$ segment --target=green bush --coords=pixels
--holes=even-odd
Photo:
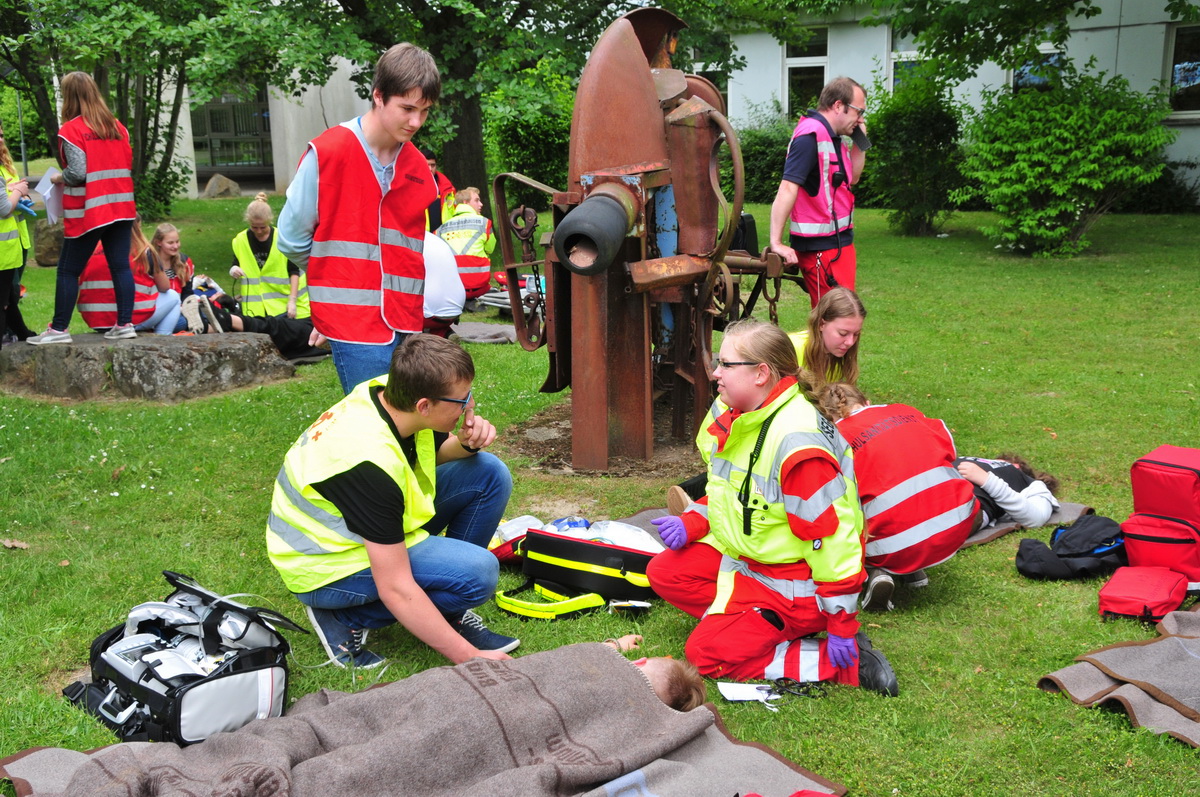
[[[890,93],[878,86],[872,91],[868,130],[874,144],[868,154],[863,176],[855,188],[856,202],[862,206],[885,208],[889,227],[903,235],[934,235],[952,214],[951,193],[965,184],[959,168],[962,157],[959,139],[962,111],[952,100],[945,82],[936,77],[910,73],[907,79]]]
[[[154,167],[135,179],[135,199],[139,213],[144,221],[160,221],[170,217],[174,202],[183,193],[192,172],[189,166],[177,161],[172,168],[162,171]]]
[[[972,114],[967,130],[963,173],[978,182],[977,187],[961,189],[955,196],[965,198],[978,191],[1001,216],[1000,224],[982,230],[1010,250],[1030,255],[1073,256],[1088,247],[1086,232],[1129,190],[1155,181],[1164,170],[1163,149],[1175,136],[1162,123],[1171,112],[1166,94],[1157,88],[1145,93],[1132,90],[1124,77],[1105,78],[1105,73],[1083,73],[1067,62],[1059,74],[1049,74],[1045,91],[1027,90],[1014,94],[1009,88],[985,92],[981,108]]]
[[[771,203],[777,192],[788,148],[796,123],[785,116],[778,101],[762,105],[752,105],[745,125],[736,130],[743,158],[745,177],[745,202]],[[732,167],[725,164],[722,168],[722,185],[732,185]]]
[[[575,79],[567,77],[556,59],[549,57],[542,59],[536,66],[513,75],[510,81],[484,98],[485,134],[485,150],[489,174],[516,172],[560,191],[567,189],[570,131],[574,106]],[[508,182],[505,188],[510,209],[523,203],[540,211],[549,209],[550,197],[539,191]]]
[[[1161,175],[1152,182],[1133,189],[1114,204],[1111,212],[1120,213],[1155,214],[1191,214],[1200,213],[1200,178],[1194,177],[1189,180],[1186,171],[1200,168],[1200,162],[1192,160],[1166,161]]]

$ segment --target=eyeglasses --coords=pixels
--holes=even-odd
[[[771,684],[757,686],[758,690],[766,693],[768,699],[774,699],[789,695],[817,699],[825,697],[827,693],[825,687],[818,683],[802,682],[787,677],[773,679]]]
[[[714,362],[714,368],[728,369],[735,366],[748,365],[757,365],[761,363],[754,361],[724,361],[718,358]]]
[[[849,103],[845,103],[846,106],[856,111],[860,117],[865,117],[867,114],[867,110],[854,105]]]
[[[472,400],[473,389],[469,391],[465,399],[458,399],[446,397],[442,397],[437,400],[441,401],[452,402],[461,405],[460,415],[465,412]]]

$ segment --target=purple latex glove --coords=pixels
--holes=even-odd
[[[672,550],[678,550],[686,545],[688,541],[684,521],[679,516],[668,515],[658,518],[652,519],[651,522],[656,528],[665,545]]]
[[[859,658],[856,640],[852,637],[843,637],[828,633],[826,652],[830,662],[835,667],[843,669],[851,667]]]

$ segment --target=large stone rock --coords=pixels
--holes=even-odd
[[[288,378],[295,374],[295,367],[283,359],[267,334],[230,333],[218,335],[180,336],[143,335],[133,340],[108,341],[99,334],[75,335],[73,344],[55,344],[38,347],[23,342],[0,349],[0,382],[46,395],[87,400],[101,395],[169,402],[214,394],[236,388]]]
[[[239,184],[233,180],[221,174],[214,174],[207,183],[205,189],[201,194],[201,198],[218,198],[241,197],[241,190]]]
[[[38,265],[46,267],[53,267],[57,265],[63,241],[63,226],[61,221],[53,225],[49,224],[44,215],[35,220],[33,227],[33,245],[35,259]]]

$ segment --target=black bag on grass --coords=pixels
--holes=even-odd
[[[1016,558],[1016,567],[1021,574],[1033,579],[1056,580],[1082,579],[1107,574],[1128,563],[1120,524],[1110,518],[1093,514],[1084,514],[1069,526],[1059,527],[1052,533],[1049,547],[1039,539],[1027,538],[1021,539]]]
[[[288,643],[278,631],[284,629],[308,632],[273,610],[246,606],[209,591],[187,576],[165,570],[163,574],[175,590],[165,600],[138,604],[129,613],[127,621],[98,636],[90,647],[91,682],[77,681],[62,690],[67,699],[97,717],[123,741],[167,741],[185,745],[198,742],[217,732],[236,730],[254,719],[281,716],[286,704]]]

